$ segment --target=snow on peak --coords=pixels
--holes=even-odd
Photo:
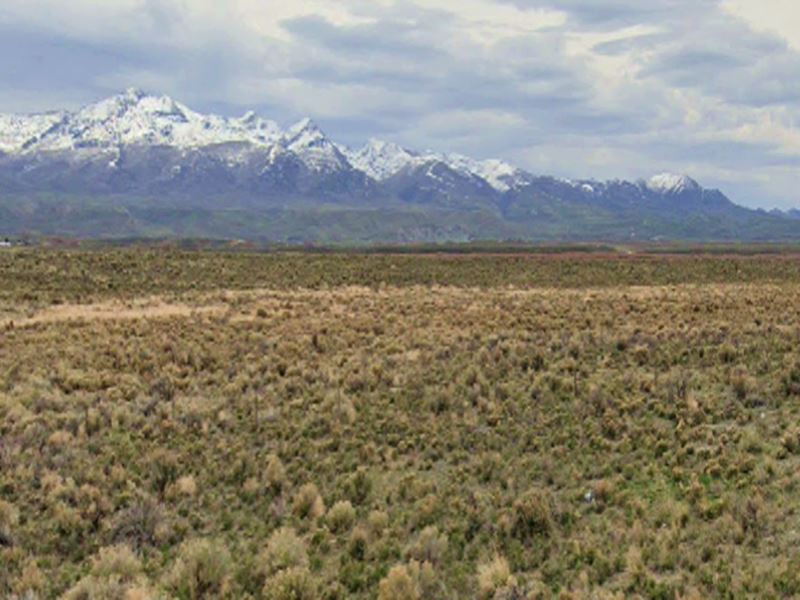
[[[21,151],[36,144],[46,133],[61,122],[65,117],[63,113],[49,113],[28,116],[0,114],[0,152],[7,153],[13,153]]]
[[[305,118],[288,128],[286,135],[286,141],[289,149],[295,151],[303,151],[312,148],[320,148],[324,147],[330,149],[334,146],[311,118]]]
[[[124,95],[134,101],[145,97],[148,94],[140,88],[136,87],[130,87],[125,90]]]
[[[646,187],[651,191],[664,194],[670,193],[674,194],[686,191],[691,191],[700,189],[699,184],[694,180],[686,175],[681,175],[669,173],[661,173],[650,178],[646,183]]]
[[[493,159],[478,161],[459,154],[450,154],[443,157],[446,164],[455,170],[465,175],[473,175],[485,180],[490,186],[499,191],[504,192],[509,190],[523,182],[524,174],[521,170],[501,160]]]
[[[480,161],[458,154],[417,153],[394,143],[371,138],[362,149],[346,152],[351,164],[375,180],[381,181],[393,176],[409,166],[414,167],[430,164],[441,163],[464,176],[474,176],[484,180],[496,190],[504,192],[523,182],[524,176],[522,171],[500,160],[492,160]],[[433,172],[429,170],[429,176]]]
[[[352,151],[338,146],[309,118],[301,120],[284,132],[275,122],[264,119],[251,111],[237,118],[198,113],[168,96],[150,94],[138,88],[130,88],[121,93],[83,107],[79,111],[36,115],[0,115],[0,153],[31,153],[39,151],[71,151],[81,149],[118,152],[121,147],[132,145],[162,146],[185,149],[235,143],[267,149],[271,158],[290,152],[311,169],[330,171],[354,167],[375,180],[384,180],[409,167],[442,164],[463,175],[481,178],[498,191],[504,192],[527,181],[525,173],[500,160],[478,161],[458,154],[418,153],[393,143],[372,139],[361,149]]]
[[[122,93],[86,106],[75,112],[24,116],[0,115],[0,151],[8,152],[70,150],[81,148],[95,148],[106,149],[139,144],[192,148],[235,142],[248,143],[260,146],[270,146],[282,139],[283,133],[277,124],[249,113],[240,119],[231,119],[214,115],[199,114],[167,96],[150,95],[137,88],[131,88]]]
[[[310,118],[307,117],[302,119],[290,127],[287,132],[291,136],[297,136],[305,133],[316,134],[321,134],[322,132],[315,122]]]
[[[349,166],[347,159],[338,148],[311,119],[306,118],[291,126],[286,134],[284,143],[286,148],[300,158],[307,167],[317,171],[336,171],[344,169]]]
[[[346,154],[352,166],[378,181],[382,181],[396,174],[408,166],[423,162],[424,158],[411,151],[391,142],[387,142],[375,139],[370,139],[363,148],[355,151],[346,150]]]

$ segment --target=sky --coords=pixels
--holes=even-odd
[[[413,149],[463,153],[478,158],[501,158],[535,173],[575,178],[640,179],[664,171],[686,173],[708,187],[719,187],[738,203],[755,207],[800,208],[800,129],[800,1],[787,0],[72,0],[1,0],[0,5],[0,112],[24,113],[75,108],[132,87],[169,95],[198,111],[237,116],[251,109],[284,125],[310,115],[335,140],[356,147],[372,137],[398,142]]]

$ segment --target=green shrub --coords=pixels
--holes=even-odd
[[[331,531],[335,533],[340,533],[349,530],[352,526],[355,520],[356,515],[355,510],[349,501],[339,501],[330,508],[326,516],[326,520]]]
[[[150,589],[144,576],[141,562],[129,547],[125,546],[104,547],[93,559],[90,573],[64,594],[64,600],[87,600],[152,599],[158,597]]]
[[[387,576],[380,581],[379,585],[378,600],[420,600],[420,593],[416,583],[405,565],[398,565],[391,568]]]
[[[264,600],[319,600],[318,589],[316,584],[306,568],[290,568],[281,571],[269,578],[265,583],[262,593]]]
[[[370,496],[373,487],[373,483],[371,478],[365,469],[360,468],[348,479],[347,486],[347,494],[352,503],[358,506],[364,504]]]
[[[194,539],[184,542],[180,547],[177,559],[167,579],[167,585],[179,595],[190,600],[196,600],[226,597],[229,593],[232,579],[232,560],[229,552],[225,545],[217,541],[206,539]]]
[[[512,588],[516,585],[516,581],[512,574],[507,560],[497,554],[494,559],[478,566],[478,590],[480,598],[488,600],[494,598],[508,588]]]
[[[385,511],[375,510],[370,512],[367,518],[367,521],[371,534],[377,537],[381,537],[389,525],[389,515]]]
[[[147,547],[156,545],[164,533],[166,525],[163,508],[160,504],[150,497],[145,497],[118,513],[113,519],[112,524],[111,537],[114,543],[127,543],[137,550],[141,550]]]
[[[797,361],[787,369],[783,376],[783,385],[784,391],[787,396],[800,396],[800,361]]]
[[[365,559],[369,545],[370,535],[368,531],[363,526],[356,526],[353,530],[348,541],[348,554],[354,559],[360,561]]]
[[[428,526],[421,531],[414,542],[407,549],[406,554],[408,557],[422,563],[427,562],[435,565],[441,563],[448,546],[448,540],[446,534],[440,534],[438,530],[435,526]]]
[[[528,541],[538,535],[549,536],[553,528],[553,521],[551,501],[541,490],[530,490],[524,494],[513,503],[511,525],[511,531],[512,535],[523,542]]]
[[[294,514],[301,518],[306,518],[315,520],[323,516],[325,512],[325,505],[319,492],[315,484],[309,483],[304,485],[300,488],[295,496],[293,503],[293,510]]]
[[[140,560],[132,550],[126,545],[115,546],[102,548],[92,562],[91,573],[96,576],[103,577],[118,576],[125,580],[131,580],[142,572],[142,565]]]
[[[14,545],[14,529],[18,523],[19,513],[12,503],[0,499],[0,548]]]
[[[800,426],[791,426],[784,434],[781,440],[783,448],[790,454],[800,454]]]
[[[179,471],[179,456],[174,452],[159,448],[152,452],[147,461],[149,466],[150,474],[153,490],[162,497],[168,486],[176,481]]]
[[[389,572],[379,583],[378,600],[433,600],[444,596],[442,587],[439,583],[435,571],[430,563],[420,563],[412,560],[406,565],[397,565],[391,568]]]
[[[293,528],[285,527],[272,532],[265,549],[259,557],[258,571],[265,576],[270,576],[282,570],[294,568],[304,568],[308,566],[308,556],[305,542],[298,536]]]
[[[279,457],[273,454],[268,457],[264,474],[265,474],[266,483],[272,491],[276,493],[282,490],[286,483],[286,471],[284,466]]]

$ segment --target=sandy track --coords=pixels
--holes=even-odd
[[[136,299],[132,302],[111,301],[89,304],[66,304],[49,307],[38,312],[34,315],[0,321],[0,328],[12,327],[27,327],[40,324],[48,324],[73,321],[77,322],[115,320],[155,319],[182,317],[186,318],[198,315],[222,315],[228,307],[222,304],[199,305],[176,302],[168,302],[158,298]]]

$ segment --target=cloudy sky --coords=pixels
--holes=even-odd
[[[235,116],[251,108],[284,124],[308,114],[336,139],[355,146],[374,136],[416,148],[460,152],[480,158],[503,158],[532,171],[566,177],[640,178],[665,170],[690,174],[706,185],[719,187],[741,204],[766,207],[799,207],[800,123],[800,2],[793,0],[69,0],[1,0],[0,5],[0,112],[27,112],[76,107],[132,86],[170,95],[196,109]]]

